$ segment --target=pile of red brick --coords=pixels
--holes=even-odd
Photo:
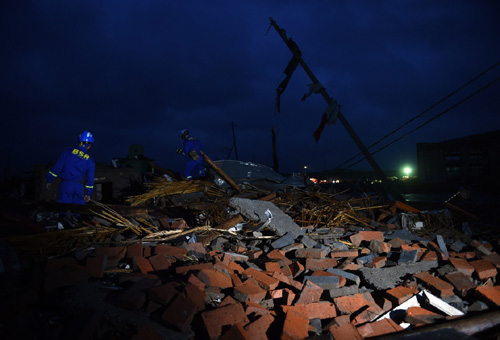
[[[15,333],[44,335],[56,339],[69,335],[76,338],[86,335],[94,339],[107,338],[154,339],[300,339],[316,337],[339,339],[359,339],[421,329],[426,325],[433,325],[496,309],[500,306],[500,286],[496,286],[500,257],[495,251],[496,241],[487,242],[468,238],[461,234],[444,235],[445,246],[439,244],[434,235],[417,241],[390,236],[393,231],[362,230],[358,227],[352,230],[339,228],[343,235],[327,246],[323,243],[309,248],[300,241],[275,250],[268,241],[227,235],[220,236],[207,247],[200,242],[144,243],[138,241],[127,246],[102,246],[83,252],[47,260],[40,271],[34,270],[28,275],[16,274],[16,283],[3,288],[4,305],[0,335],[8,339],[17,338]],[[396,317],[387,317],[389,312],[424,290],[437,297],[452,309],[460,311],[464,316],[451,315],[423,304],[410,306]],[[390,268],[403,270],[403,275],[392,282],[393,288],[381,288],[372,282],[366,273],[375,270],[379,273]],[[41,322],[30,320],[43,308],[51,309],[44,315],[53,317],[52,326],[28,330]],[[67,323],[68,318],[79,321]]]

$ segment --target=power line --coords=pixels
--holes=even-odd
[[[403,135],[382,147],[373,152],[372,154],[375,154],[393,144],[399,141],[414,132],[448,112],[460,105],[489,87],[494,85],[500,81],[500,76],[494,80],[466,97],[433,117],[425,122],[421,124],[412,130]],[[347,169],[355,165],[364,160],[362,157],[361,159],[354,163],[348,166]]]
[[[427,108],[423,111],[402,125],[386,135],[374,143],[367,148],[369,149],[377,145],[395,133],[403,128],[423,115],[452,96],[471,84],[472,83],[480,78],[484,75],[492,70],[500,64],[500,60],[470,80],[435,103]],[[357,152],[357,154],[348,159],[335,168],[338,169],[352,160],[362,154]],[[363,157],[361,160],[347,167],[350,167],[365,159]],[[380,148],[377,152],[381,150]],[[394,144],[390,143],[389,145]]]

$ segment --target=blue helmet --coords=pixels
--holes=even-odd
[[[189,134],[189,131],[186,129],[184,129],[180,131],[180,137],[182,138],[183,135],[188,134]]]
[[[79,135],[79,140],[80,142],[84,142],[93,143],[94,141],[93,134],[86,130]]]

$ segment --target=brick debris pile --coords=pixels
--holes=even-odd
[[[0,337],[4,339],[303,339],[361,339],[373,337],[395,338],[437,332],[446,338],[484,338],[499,324],[500,286],[496,285],[499,265],[498,242],[489,235],[462,231],[461,222],[448,211],[420,211],[398,201],[382,205],[376,198],[353,199],[347,196],[295,190],[279,193],[250,190],[224,195],[203,184],[191,192],[173,195],[163,192],[163,205],[126,217],[100,204],[92,204],[88,220],[78,228],[5,238],[2,242],[3,277]],[[173,206],[193,213],[192,226],[183,218],[167,217]],[[141,196],[141,207],[152,203]],[[9,248],[16,251],[19,261],[10,253]],[[203,187],[202,195],[192,195]]]

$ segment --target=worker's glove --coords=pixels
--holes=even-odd
[[[182,153],[182,149],[180,148],[179,148],[176,150],[177,154],[181,154]]]

